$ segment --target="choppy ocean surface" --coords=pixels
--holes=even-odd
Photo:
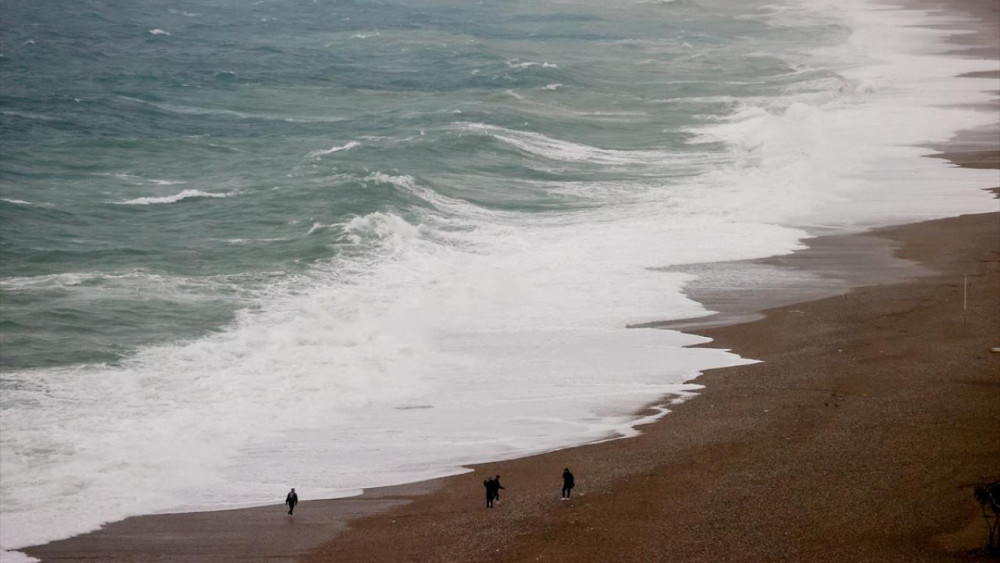
[[[750,361],[722,351],[686,348],[705,339],[671,331],[625,329],[629,323],[703,315],[706,310],[680,293],[688,275],[660,271],[669,265],[768,256],[798,249],[815,226],[847,229],[988,210],[995,172],[963,169],[921,155],[959,130],[990,124],[996,116],[974,109],[996,82],[953,76],[996,68],[996,62],[948,54],[947,38],[976,23],[957,14],[903,10],[859,0],[460,1],[224,0],[86,0],[58,3],[0,0],[0,547],[9,550],[83,532],[128,515],[279,502],[290,485],[305,499],[354,494],[358,489],[456,473],[462,464],[513,457],[635,432],[636,409],[663,396],[683,399],[698,387],[684,383],[705,369]]]

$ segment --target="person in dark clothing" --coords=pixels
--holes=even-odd
[[[285,503],[289,509],[287,514],[292,515],[295,507],[298,502],[298,497],[296,492],[294,488],[291,488],[290,492],[287,494]]]
[[[494,505],[494,500],[498,498],[498,490],[504,488],[499,482],[499,475],[495,478],[490,478],[484,481],[484,486],[486,490],[486,507],[491,509]]]
[[[504,488],[500,483],[499,478],[500,480],[500,475],[496,475],[494,479],[494,499],[498,501],[499,499],[499,490]]]
[[[494,493],[492,477],[484,480],[484,485],[486,493],[486,508],[493,508]]]
[[[566,499],[570,498],[571,492],[575,484],[574,476],[573,475],[568,468],[565,468],[562,475],[563,481],[562,494],[562,498]]]

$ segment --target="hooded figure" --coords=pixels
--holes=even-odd
[[[290,492],[287,494],[285,503],[289,509],[287,514],[292,515],[295,507],[298,502],[298,498],[294,488],[291,488]]]
[[[571,491],[575,485],[575,481],[573,475],[568,468],[565,468],[562,475],[563,481],[562,494],[562,498],[566,499],[570,498]]]

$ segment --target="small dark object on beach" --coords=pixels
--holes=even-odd
[[[1000,554],[1000,481],[985,487],[977,487],[974,491],[974,497],[980,505],[983,517],[988,528],[988,543],[986,548],[988,553],[995,554]]]
[[[562,474],[563,481],[562,496],[563,499],[567,499],[571,497],[571,492],[575,485],[575,479],[573,475],[567,467]]]

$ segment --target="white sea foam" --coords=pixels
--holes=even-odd
[[[420,236],[420,226],[413,226],[397,215],[376,212],[362,217],[355,217],[344,226],[345,236],[355,244],[360,244],[366,239],[373,237],[381,241],[391,239],[397,243],[401,239]]]
[[[286,240],[288,239],[279,237],[276,238],[272,237],[270,238],[262,238],[246,239],[242,238],[230,239],[225,239],[224,242],[228,244],[239,245],[249,244],[257,242],[274,242]],[[320,224],[317,223],[313,226],[315,227]],[[313,229],[310,229],[309,233],[313,232]]]
[[[134,103],[151,106],[166,112],[188,115],[224,116],[245,119],[280,121],[295,123],[329,123],[343,121],[347,118],[337,116],[326,116],[322,115],[312,116],[292,116],[276,114],[268,114],[252,113],[222,108],[208,108],[178,104],[158,102],[152,102],[127,96],[118,96],[123,100]],[[235,76],[230,72],[225,72],[221,74]]]
[[[964,107],[989,100],[989,81],[966,78],[957,81],[953,76],[995,65],[989,61],[884,52],[887,46],[904,40],[932,43],[942,32],[930,29],[898,27],[914,21],[913,12],[874,11],[856,24],[850,49],[865,52],[864,63],[843,68],[840,73],[851,87],[837,89],[838,96],[825,101],[811,96],[800,97],[808,102],[787,100],[762,106],[744,106],[725,122],[699,129],[694,142],[724,142],[732,148],[735,166],[705,178],[714,182],[713,176],[732,176],[732,185],[725,191],[740,204],[737,218],[755,220],[770,218],[779,221],[809,223],[841,223],[867,226],[934,218],[984,209],[985,196],[979,188],[991,182],[992,171],[956,169],[942,161],[920,157],[933,151],[920,146],[947,142],[956,131],[988,125],[994,119],[989,114]],[[855,60],[841,52],[838,57]]]
[[[505,216],[504,214],[485,210],[464,200],[449,197],[429,188],[418,185],[413,177],[406,175],[393,175],[380,172],[375,172],[365,178],[365,183],[378,183],[391,184],[402,192],[418,198],[431,205],[436,210],[461,216],[474,218],[478,220],[486,221]]]
[[[33,112],[10,110],[5,110],[0,113],[0,115],[20,117],[22,118],[43,121],[54,121],[56,118],[43,114]]]
[[[557,64],[546,62],[521,61],[520,59],[513,59],[506,62],[507,66],[511,68],[529,68],[533,67],[550,68],[559,68]]]
[[[127,272],[77,272],[32,276],[14,276],[0,278],[0,289],[6,292],[52,292],[67,293],[81,299],[94,297],[103,299],[116,297],[127,299],[137,294],[149,295],[178,302],[193,302],[217,298],[220,291],[227,296],[241,296],[247,298],[256,296],[254,280],[268,280],[269,274],[241,274],[199,277],[162,275],[139,270]]]
[[[33,563],[41,560],[26,555],[20,552],[14,551],[9,551],[0,549],[0,563]]]
[[[168,36],[172,34],[164,30],[158,28],[156,29],[149,30],[150,35],[164,35]]]
[[[325,224],[318,222],[314,222],[307,232],[307,236],[323,230],[327,230],[336,227],[336,225],[330,224]]]
[[[6,291],[48,289],[77,286],[95,280],[117,276],[102,273],[90,272],[72,272],[37,276],[15,277],[8,277],[0,278],[0,287]],[[136,274],[125,274],[125,276],[131,276]]]
[[[583,224],[516,226],[512,214],[492,228],[471,218],[467,250],[435,243],[422,236],[421,228],[391,214],[378,213],[353,219],[342,227],[360,243],[382,248],[380,259],[322,264],[313,275],[244,316],[230,330],[186,346],[150,348],[120,368],[89,366],[6,375],[13,392],[5,397],[17,405],[26,386],[46,386],[41,405],[4,411],[4,427],[25,430],[3,435],[5,453],[17,450],[17,443],[33,443],[35,456],[4,458],[5,474],[13,492],[4,500],[14,517],[4,522],[5,545],[38,541],[54,530],[32,519],[59,509],[60,534],[73,533],[134,512],[264,502],[273,494],[275,474],[313,497],[347,495],[362,486],[451,473],[481,456],[508,457],[631,432],[634,417],[623,415],[658,395],[691,391],[683,382],[703,367],[741,361],[721,351],[681,348],[704,339],[667,332],[622,330],[626,322],[672,313],[662,307],[674,301],[661,283],[674,275],[648,271],[640,254],[622,253],[615,245],[625,230],[638,242],[658,230],[664,237],[681,236],[677,226],[667,226],[652,216],[631,225],[611,223],[594,231]],[[37,407],[45,408],[58,434],[29,423]],[[112,455],[79,456],[70,451],[104,451],[108,440],[131,444]],[[734,227],[730,256],[746,256],[748,249]],[[777,227],[763,227],[759,235],[780,236],[790,244],[797,236]],[[329,273],[349,276],[350,283],[330,285]],[[687,225],[692,232],[720,226],[712,222]],[[699,313],[698,305],[686,301],[681,314]],[[475,415],[485,407],[492,413],[489,421]],[[407,187],[413,180],[382,176]],[[414,404],[429,405],[428,409],[399,409]],[[53,471],[66,471],[65,478],[53,479]],[[300,460],[288,468],[287,454]]]
[[[651,164],[655,163],[662,164],[680,158],[676,154],[664,151],[635,150],[633,151],[605,149],[553,138],[540,133],[516,130],[482,123],[456,123],[456,125],[467,131],[484,133],[521,150],[547,159],[570,162],[585,162],[606,165],[623,165],[643,163]]]
[[[200,190],[192,189],[190,190],[185,190],[174,195],[157,197],[142,197],[124,201],[114,202],[110,202],[119,205],[144,205],[167,204],[179,202],[187,199],[210,198],[226,198],[232,196],[236,192],[217,193],[211,192],[207,192]]]
[[[146,179],[139,175],[128,172],[116,172],[112,173],[102,172],[100,173],[95,173],[96,176],[111,177],[128,181],[134,185],[141,185],[152,184],[164,186],[171,185],[182,185],[188,182],[181,180],[159,179]]]
[[[533,66],[538,66],[541,64],[536,62],[521,61],[518,59],[515,59],[506,61],[507,66],[513,68],[529,68]]]
[[[348,150],[358,147],[360,143],[355,141],[351,141],[346,144],[341,146],[335,146],[325,150],[319,150],[313,151],[307,154],[308,157],[316,157]]]
[[[14,204],[30,206],[34,204],[27,201],[15,199],[4,198],[0,198],[0,200],[10,203]]]

